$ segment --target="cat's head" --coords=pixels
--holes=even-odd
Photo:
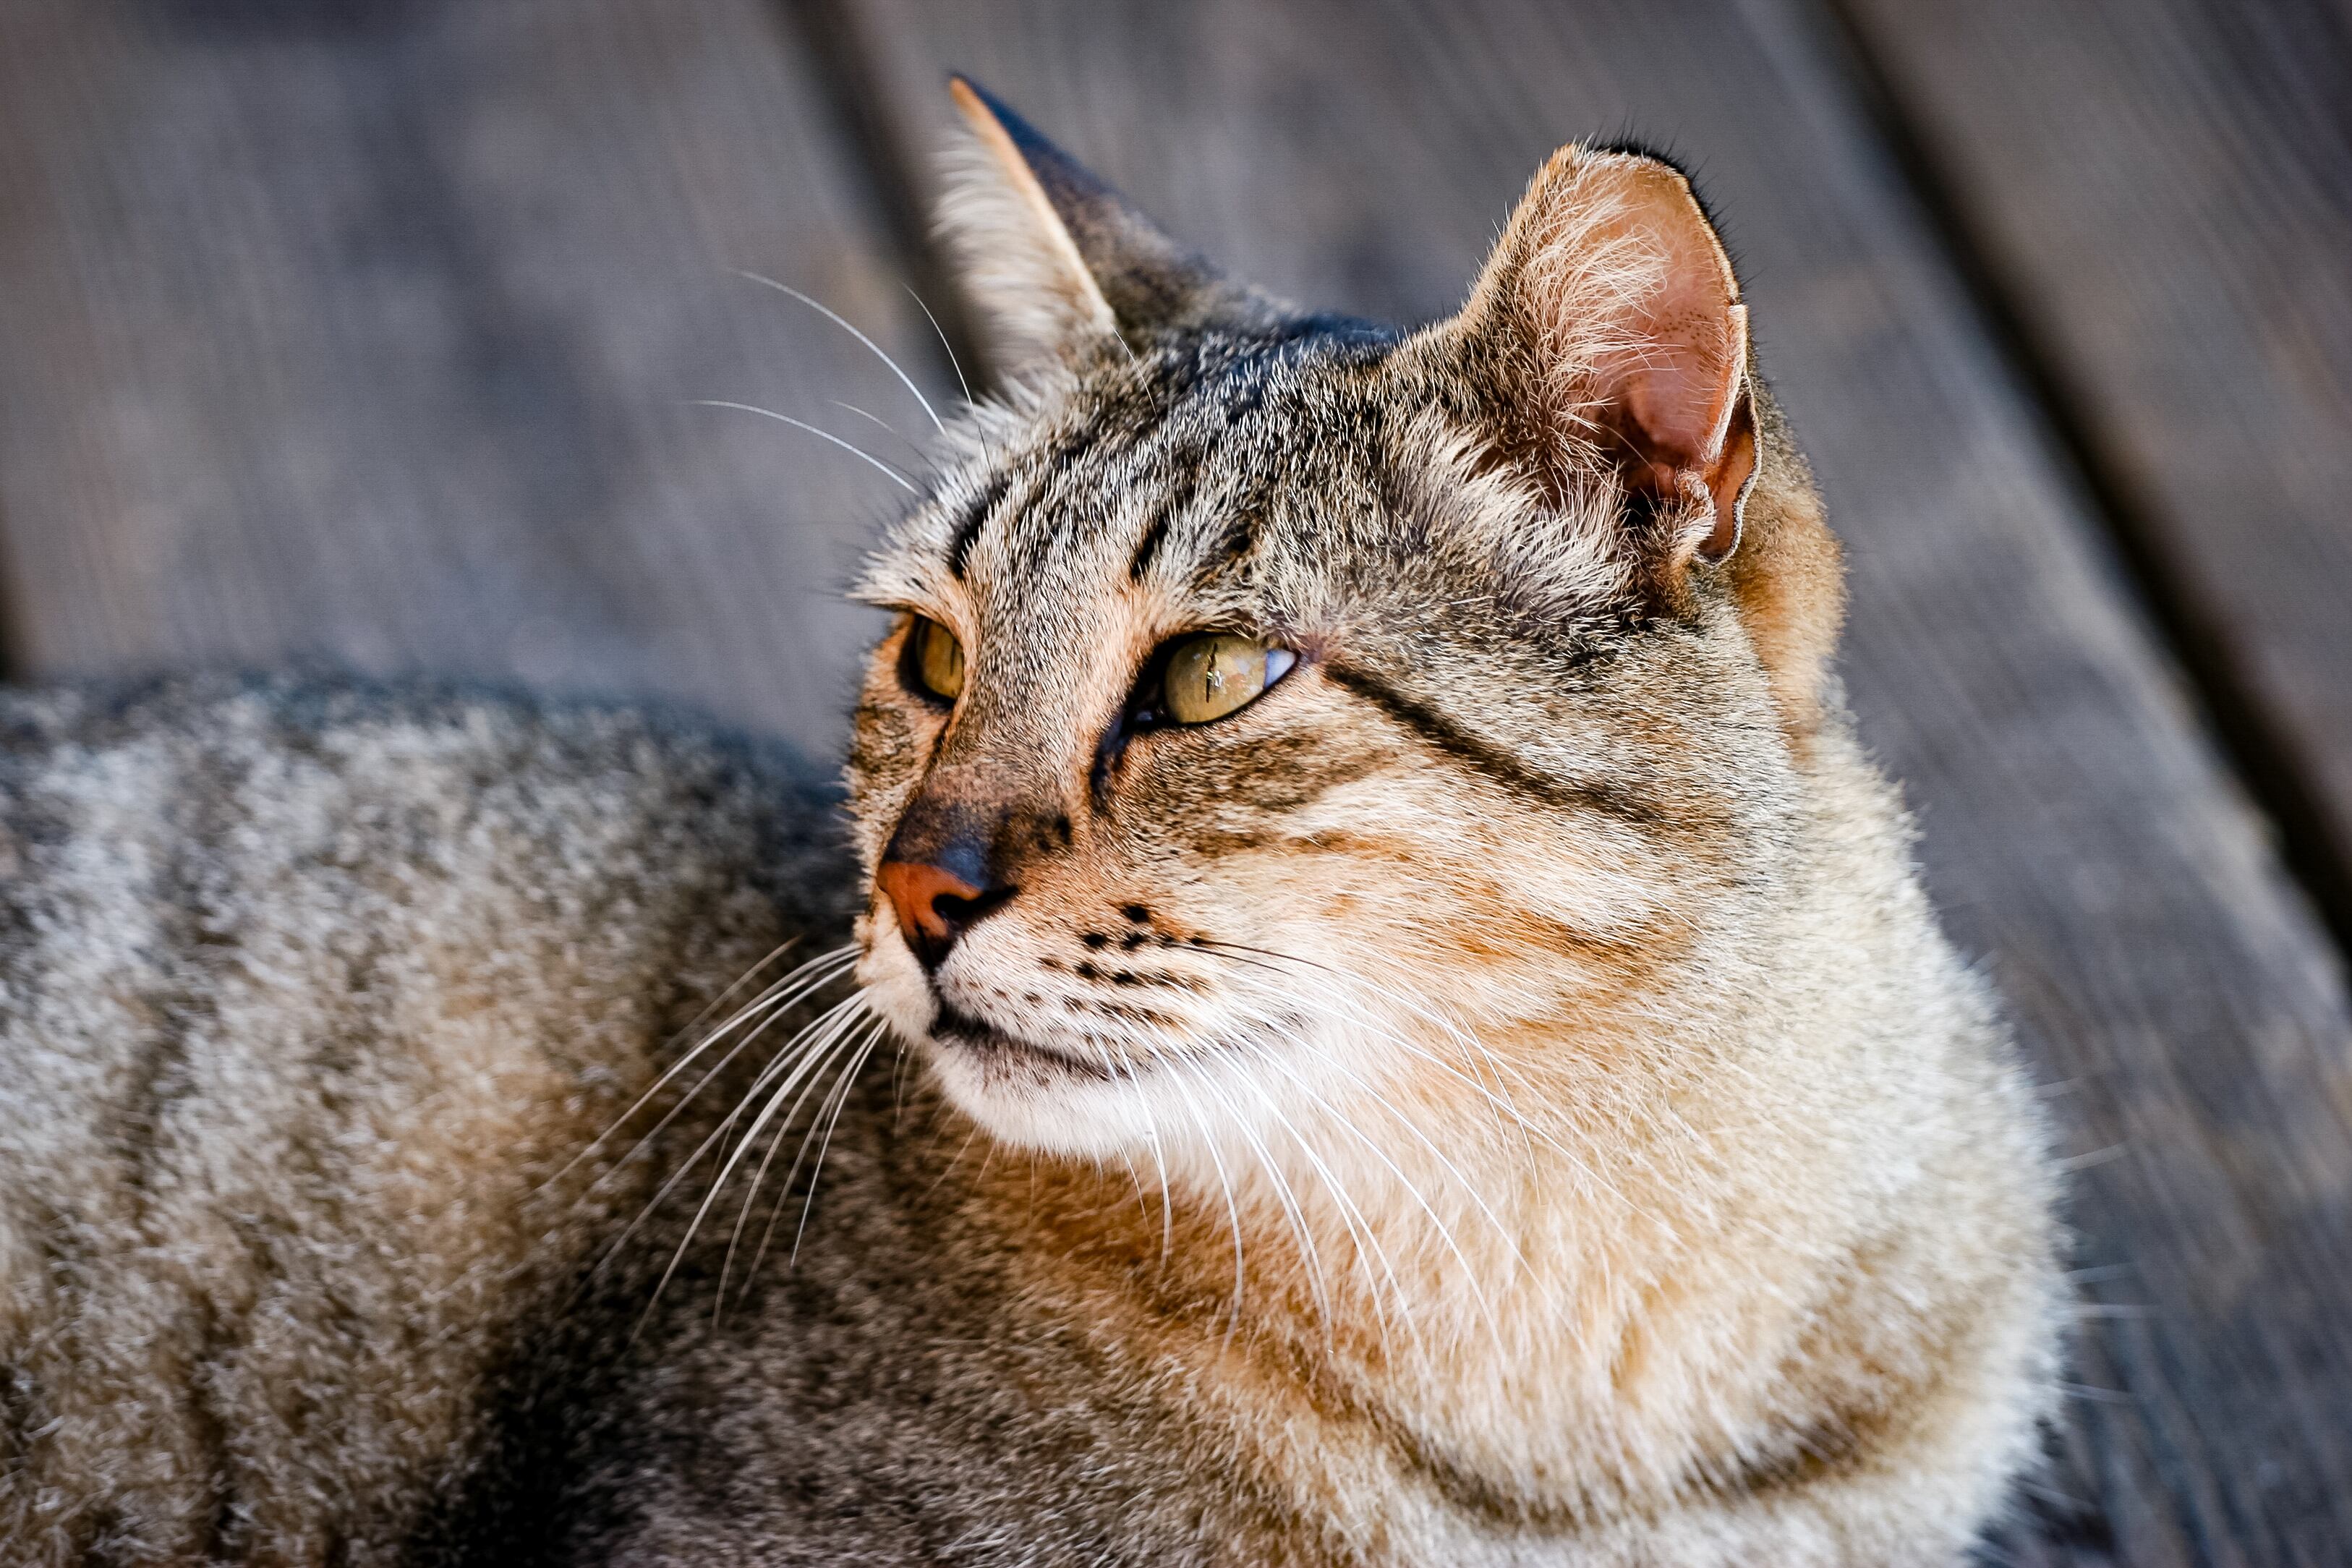
[[[1497,1074],[1590,1069],[1624,1019],[1662,1016],[1722,969],[1786,838],[1797,757],[1822,720],[1839,573],[1808,484],[1752,372],[1745,309],[1727,258],[1681,173],[1643,153],[1567,147],[1539,171],[1458,316],[1411,333],[1300,311],[1223,278],[1006,110],[957,82],[975,144],[948,218],[1008,372],[1005,395],[961,422],[929,493],[872,563],[864,595],[899,614],[866,674],[850,774],[872,890],[860,973],[877,1007],[927,1049],[951,1099],[1002,1138],[1062,1152],[1182,1158],[1227,1140],[1286,1141],[1329,1111],[1410,1101],[1422,1129],[1490,1127]]]

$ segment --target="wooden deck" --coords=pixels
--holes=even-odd
[[[1693,161],[1744,266],[1766,362],[1816,463],[1854,570],[1845,671],[1869,739],[1918,805],[1931,882],[1960,940],[1999,979],[2066,1123],[2084,1300],[2073,1416],[2051,1484],[1986,1559],[2035,1564],[2344,1564],[2352,1553],[2352,13],[2326,0],[9,0],[0,5],[0,624],[10,676],[306,659],[671,698],[830,750],[870,619],[833,599],[867,530],[902,498],[870,468],[777,425],[689,400],[763,404],[887,450],[921,411],[847,333],[731,268],[758,271],[825,300],[946,396],[956,383],[910,283],[965,342],[922,219],[946,65],[970,69],[1210,253],[1293,297],[1403,320],[1450,310],[1521,182],[1564,139],[1634,132]]]

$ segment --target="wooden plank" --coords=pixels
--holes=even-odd
[[[1591,0],[1571,9],[1532,0],[1306,0],[1109,8],[1076,0],[847,0],[904,112],[937,134],[939,69],[970,69],[1211,253],[1300,299],[1408,320],[1450,310],[1521,183],[1555,142],[1575,136],[1645,133],[1691,158],[1744,263],[1766,361],[1815,459],[1852,560],[1855,601],[1844,666],[1866,734],[1919,805],[1929,879],[1961,942],[1988,958],[2066,1120],[2086,1300],[2103,1310],[2081,1337],[2079,1400],[2039,1526],[2005,1542],[2007,1557],[2029,1563],[2278,1563],[2340,1561],[2352,1540],[2351,1323],[2340,1298],[2352,1261],[2352,1023],[2335,958],[2267,849],[2262,830],[2191,721],[2071,480],[1998,358],[1799,0]]]
[[[2352,933],[2352,14],[2332,0],[2090,0],[2055,7],[2028,0],[1843,0],[1843,10],[1890,88],[1956,222],[2082,427],[2082,439],[2224,682],[2251,699],[2252,742],[2273,753],[2305,823],[2293,846],[2344,934]]]
[[[870,620],[837,598],[867,527],[900,493],[864,463],[777,423],[688,400],[739,399],[824,425],[888,457],[894,438],[835,398],[919,432],[928,422],[905,388],[838,327],[727,268],[764,271],[833,304],[918,370],[937,361],[931,332],[869,235],[867,209],[789,38],[757,0],[603,0],[301,6],[260,0],[12,0],[0,13],[0,510],[13,672],[26,674],[319,658],[373,670],[433,669],[566,688],[667,694],[833,749]]]

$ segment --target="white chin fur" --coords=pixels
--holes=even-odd
[[[1168,1059],[1107,1078],[1043,1049],[933,1035],[937,1008],[931,984],[893,930],[872,941],[856,971],[873,1009],[908,1040],[916,1042],[949,1100],[989,1134],[1011,1146],[1081,1159],[1126,1163],[1181,1177],[1188,1172],[1222,1188],[1227,1170],[1246,1168],[1267,1151],[1288,1151],[1299,1128],[1320,1121],[1307,1103],[1295,1103],[1286,1087],[1298,1070],[1269,1076],[1245,1058],[1214,1053],[1205,1059]],[[1345,1080],[1312,1068],[1318,1052],[1307,1051],[1301,1060],[1317,1097],[1334,1103],[1350,1099]]]
[[[1101,1160],[1148,1154],[1154,1138],[1155,1120],[1167,1112],[1144,1101],[1150,1089],[1124,1079],[1108,1080],[1024,1052],[981,1047],[931,1037],[935,1003],[918,965],[904,945],[892,937],[871,942],[857,969],[872,1008],[907,1039],[917,1043],[950,1100],[990,1134],[1009,1144],[1038,1151]]]
[[[950,1041],[926,1039],[924,1049],[949,1099],[992,1136],[1014,1146],[1077,1157],[1111,1160],[1150,1150],[1154,1127],[1135,1083],[1098,1079],[1072,1069]]]

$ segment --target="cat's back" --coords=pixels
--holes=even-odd
[[[0,695],[0,1534],[16,1563],[268,1558],[366,1562],[404,1530],[383,1511],[418,1506],[484,1418],[478,1393],[523,1324],[646,1195],[634,1167],[583,1193],[591,1165],[564,1169],[649,1084],[664,1041],[762,954],[795,937],[803,954],[833,941],[850,874],[834,848],[827,800],[793,762],[619,710],[525,704],[456,691],[398,694],[341,683],[187,681]]]

